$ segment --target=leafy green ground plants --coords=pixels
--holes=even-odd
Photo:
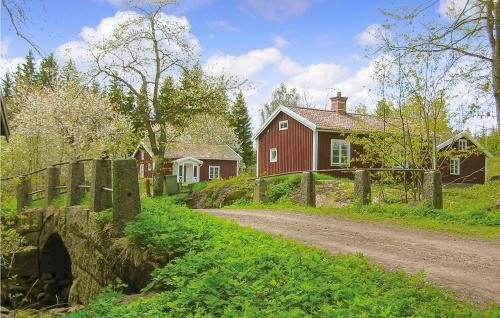
[[[387,272],[372,264],[362,255],[349,256],[343,255],[332,256],[322,251],[266,234],[211,216],[173,205],[168,198],[143,199],[143,211],[136,220],[127,225],[125,233],[139,245],[168,256],[170,261],[165,267],[157,269],[143,296],[136,297],[130,302],[123,302],[124,295],[116,290],[108,289],[83,310],[71,313],[70,317],[401,317],[494,317],[500,313],[494,308],[484,311],[470,304],[458,301],[453,295],[426,283],[424,274],[409,276],[400,271]]]

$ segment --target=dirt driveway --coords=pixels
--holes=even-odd
[[[250,210],[226,210],[210,209],[200,211],[233,220],[242,225],[300,241],[312,246],[319,247],[331,252],[355,253],[360,252],[369,257],[376,263],[388,269],[401,268],[412,274],[424,269],[429,280],[437,285],[454,290],[459,297],[484,304],[488,299],[500,304],[500,243],[491,242],[473,238],[468,238],[434,232],[363,221],[352,220],[336,216],[312,215],[298,212]]]

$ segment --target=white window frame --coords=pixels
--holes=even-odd
[[[340,167],[350,166],[351,156],[351,149],[350,142],[347,141],[342,139],[331,139],[330,150],[330,158],[331,166],[342,166]],[[333,162],[333,154],[334,146],[333,148],[334,143],[339,143],[340,151],[339,156],[339,160],[342,160],[341,145],[347,145],[347,163],[337,162]]]
[[[139,174],[141,178],[142,177],[143,179],[144,175],[144,165],[142,162],[140,165],[140,170]]]
[[[147,169],[148,171],[152,171],[152,164],[151,163],[147,163]]]
[[[460,158],[450,158],[450,175],[460,175]],[[454,171],[455,164],[454,166],[453,162],[456,162],[456,171]]]
[[[211,180],[220,178],[220,166],[209,166],[208,175],[208,179],[210,179]],[[215,171],[217,171],[217,175],[215,178]]]
[[[289,129],[288,128],[288,120],[282,120],[284,121],[279,121],[279,129],[280,131],[285,130]],[[282,127],[282,124],[285,124],[285,127]]]
[[[468,144],[466,139],[459,139],[458,142],[458,149],[461,151],[467,151],[468,147]]]
[[[141,150],[140,153],[140,159],[143,160],[144,160],[144,150]]]
[[[269,152],[269,158],[271,163],[274,163],[278,161],[278,152],[277,148],[271,148]],[[274,160],[273,158],[273,152],[275,152]]]

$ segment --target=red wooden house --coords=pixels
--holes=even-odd
[[[331,110],[323,110],[310,108],[290,107],[281,106],[269,117],[256,133],[254,137],[257,145],[257,176],[271,175],[288,172],[348,168],[360,168],[368,166],[353,159],[363,153],[363,146],[349,142],[346,138],[351,134],[360,134],[360,127],[363,127],[364,134],[369,135],[369,131],[384,131],[384,126],[389,124],[375,116],[350,113],[346,111],[347,98],[339,94],[331,99]],[[441,159],[440,166],[444,182],[477,183],[484,183],[486,179],[487,158],[492,155],[469,135],[465,133],[460,133],[441,143],[438,148],[443,151],[452,147],[459,149],[469,150],[476,147],[478,151],[465,157]],[[336,177],[342,174],[330,173]]]
[[[227,145],[213,144],[174,144],[169,146],[165,152],[164,156],[167,161],[164,168],[167,175],[176,174],[179,182],[197,182],[220,178],[227,178],[239,175],[239,168],[242,157]],[[148,178],[152,178],[154,165],[153,159],[153,154],[146,142],[141,142],[132,156],[137,162],[137,170],[140,177]]]

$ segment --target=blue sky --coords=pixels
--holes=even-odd
[[[374,39],[367,30],[385,21],[380,9],[392,7],[392,0],[355,1],[339,0],[185,0],[165,13],[186,17],[190,24],[193,35],[199,40],[202,63],[213,65],[220,64],[232,69],[236,74],[251,81],[253,87],[245,91],[255,127],[259,124],[258,111],[262,104],[268,100],[272,90],[282,81],[308,94],[315,105],[321,108],[327,107],[329,97],[339,90],[349,97],[349,105],[365,104],[369,109],[375,106],[376,99],[375,92],[376,84],[372,77],[374,55],[366,57],[366,49]],[[44,53],[53,52],[69,41],[79,40],[79,35],[83,28],[97,28],[103,19],[114,17],[117,12],[126,10],[122,0],[90,0],[72,1],[50,0],[37,1],[33,0],[29,14],[33,20],[26,28],[28,34],[41,48]],[[15,36],[4,13],[2,18],[0,75],[17,63],[21,62],[28,49],[27,44]]]

